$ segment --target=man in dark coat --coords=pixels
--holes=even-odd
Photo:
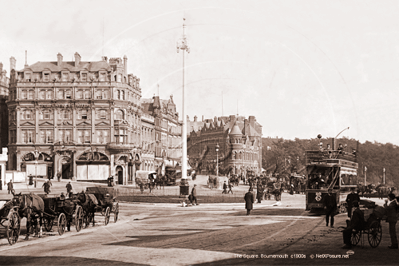
[[[327,227],[329,223],[329,219],[331,216],[331,222],[330,224],[333,229],[334,225],[334,218],[337,208],[336,196],[332,194],[332,189],[328,189],[328,193],[324,198],[323,203],[326,215],[326,225]]]
[[[351,188],[351,193],[347,195],[346,201],[348,205],[348,217],[351,218],[353,202],[358,201],[356,202],[360,202],[360,198],[358,194],[356,193],[355,192],[355,188]]]
[[[223,190],[222,194],[227,194],[227,185],[225,180],[223,186]]]
[[[348,227],[342,231],[343,233],[344,246],[342,247],[345,249],[349,249],[353,246],[351,244],[351,240],[352,232],[353,230],[358,231],[362,230],[362,228],[364,224],[364,216],[363,212],[359,209],[359,204],[356,200],[352,203],[354,209],[353,214],[349,223]]]
[[[7,185],[8,189],[8,194],[12,193],[13,189],[13,183],[11,179]]]
[[[191,192],[191,199],[190,201],[193,206],[195,201],[195,205],[198,205],[197,200],[196,184],[194,184],[194,185]]]
[[[253,205],[254,201],[255,201],[254,196],[252,192],[252,188],[250,188],[248,192],[245,194],[244,199],[246,204],[245,206],[247,210],[247,215],[249,215],[251,210],[253,209]]]
[[[66,186],[67,192],[67,196],[70,197],[71,197],[72,191],[72,186],[70,182],[68,182],[68,184]]]
[[[387,216],[387,220],[386,220],[389,224],[389,231],[391,239],[391,246],[388,247],[391,249],[398,249],[398,244],[396,232],[397,215],[396,210],[398,204],[395,198],[394,194],[390,193],[389,195],[388,193],[388,199],[385,200],[384,208],[385,208]]]

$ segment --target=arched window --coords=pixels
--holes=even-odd
[[[115,111],[114,120],[123,120],[124,118],[124,112],[121,110],[119,109]]]
[[[125,100],[125,94],[123,90],[121,92],[121,100]]]
[[[121,92],[119,89],[117,92],[117,99],[121,99]]]

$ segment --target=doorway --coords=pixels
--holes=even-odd
[[[69,179],[70,165],[70,163],[66,163],[68,164],[63,164],[62,167],[62,179]]]
[[[123,185],[123,168],[120,166],[119,165],[116,169],[118,180],[118,184]]]

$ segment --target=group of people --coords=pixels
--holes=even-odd
[[[353,231],[360,231],[363,229],[366,222],[364,217],[364,213],[359,208],[360,199],[359,195],[355,192],[356,190],[355,188],[351,188],[351,193],[347,195],[346,201],[347,205],[347,213],[349,220],[347,220],[347,225],[343,232],[344,249],[352,248],[351,239]],[[389,224],[389,232],[391,240],[391,245],[388,247],[391,249],[398,249],[398,244],[396,232],[397,214],[397,208],[399,204],[396,199],[395,194],[390,193],[385,201],[384,206],[385,211],[387,219],[386,220]],[[326,226],[334,227],[334,216],[337,210],[336,196],[332,194],[332,189],[328,189],[328,194],[324,197],[323,201],[326,217]]]

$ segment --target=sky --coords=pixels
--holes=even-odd
[[[72,61],[74,53],[78,52],[84,61],[101,61],[101,56],[114,57],[128,56],[128,71],[140,78],[142,97],[149,98],[159,94],[161,98],[168,99],[172,94],[180,116],[182,112],[183,52],[177,53],[176,44],[183,34],[182,23],[186,17],[186,33],[191,51],[185,58],[185,85],[187,113],[191,121],[196,114],[199,119],[233,115],[254,116],[263,128],[263,137],[269,137],[311,139],[320,134],[324,137],[334,137],[346,128],[339,136],[359,140],[399,145],[399,74],[399,1],[309,0],[296,1],[238,0],[208,0],[194,1],[172,0],[54,1],[12,1],[0,0],[3,12],[0,18],[0,59],[9,76],[9,57],[14,56],[17,60],[17,70],[23,69],[27,50],[27,63],[31,64],[41,61],[56,61],[56,53],[61,53],[65,61]]]

